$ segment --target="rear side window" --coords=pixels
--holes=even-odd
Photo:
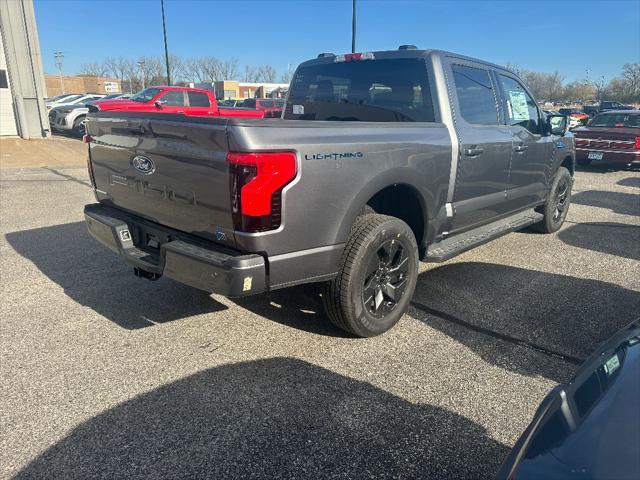
[[[184,97],[184,91],[169,91],[161,97],[161,101],[165,102],[165,106],[185,106]]]
[[[640,115],[636,114],[630,114],[618,113],[616,114],[601,114],[595,117],[589,125],[596,127],[615,127],[636,128],[640,128]]]
[[[275,103],[271,100],[264,100],[260,101],[260,106],[263,108],[273,108],[274,104]]]
[[[208,98],[206,94],[200,92],[196,92],[188,91],[187,94],[190,107],[209,107],[210,103]]]
[[[540,121],[537,107],[535,102],[532,97],[528,94],[520,82],[512,78],[500,74],[498,77],[502,87],[505,96],[504,100],[506,108],[507,124],[521,126],[535,134],[540,133]]]
[[[304,66],[299,68],[291,84],[291,90],[286,106],[284,118],[291,119],[337,121],[402,122],[434,122],[434,114],[425,60],[421,58],[399,58],[395,59],[376,59],[341,61]]]
[[[460,115],[468,122],[472,124],[489,125],[497,125],[499,121],[498,118],[498,111],[494,91],[489,74],[487,70],[460,65],[452,65],[454,81],[460,110]]]

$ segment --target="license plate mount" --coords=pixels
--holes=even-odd
[[[588,159],[591,160],[602,160],[603,158],[603,152],[595,152],[593,151],[588,153]]]

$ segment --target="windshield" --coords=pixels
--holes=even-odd
[[[434,116],[425,60],[421,58],[398,58],[394,59],[343,61],[305,66],[298,69],[292,82],[290,94],[286,104],[284,118],[306,120],[349,121],[390,122],[420,121],[433,122]]]
[[[132,96],[130,100],[143,103],[149,102],[153,98],[162,91],[160,88],[147,88]]]
[[[602,114],[595,117],[589,125],[593,127],[617,127],[636,128],[640,128],[640,114]]]

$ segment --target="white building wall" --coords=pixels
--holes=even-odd
[[[18,133],[17,129],[12,95],[9,80],[3,43],[2,38],[0,34],[0,136],[14,136]],[[6,81],[6,89],[5,86],[5,79]]]

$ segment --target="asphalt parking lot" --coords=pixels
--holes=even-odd
[[[397,327],[384,336],[366,340],[350,338],[327,324],[315,288],[305,287],[234,301],[185,287],[165,278],[154,283],[136,278],[123,262],[88,236],[82,221],[82,207],[93,200],[84,168],[2,169],[0,203],[1,388],[0,394],[2,478],[491,478],[548,390],[567,379],[597,344],[640,315],[640,172],[602,167],[578,171],[568,221],[558,234],[549,236],[526,232],[514,233],[441,264],[423,265],[412,307]]]

